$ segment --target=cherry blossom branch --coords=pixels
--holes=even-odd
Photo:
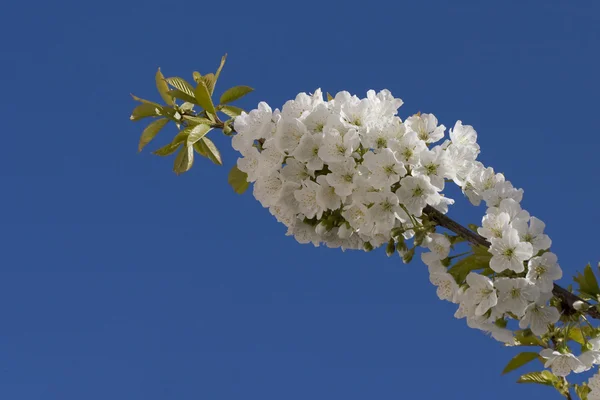
[[[428,205],[423,211],[430,219],[438,225],[449,230],[473,244],[484,246],[488,248],[490,247],[490,243],[482,236],[461,225],[432,207]],[[600,312],[588,302],[558,285],[554,283],[553,293],[556,297],[560,298],[564,309],[571,313],[577,312],[574,306],[575,301],[580,301],[591,306],[586,312],[586,314],[595,319],[600,319]]]

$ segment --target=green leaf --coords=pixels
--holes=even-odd
[[[198,105],[199,105],[207,111],[213,114],[217,114],[216,113],[213,102],[212,101],[211,96],[205,82],[201,81],[197,86],[195,90],[195,98]]]
[[[198,124],[200,125],[194,125],[191,130],[187,138],[187,146],[191,146],[199,140],[203,138],[212,128],[210,126],[202,124]]]
[[[130,120],[137,121],[147,117],[155,117],[161,115],[161,107],[159,106],[147,103],[142,103],[135,108],[132,112],[131,117],[130,115]]]
[[[160,104],[143,99],[136,96],[132,94],[130,94],[134,100],[138,101],[145,104],[149,104],[154,106],[158,108],[161,108],[162,106]]]
[[[188,171],[193,165],[194,155],[193,148],[190,146],[182,146],[177,155],[175,159],[173,168],[174,172],[178,175]]]
[[[159,67],[158,70],[155,76],[156,86],[158,91],[160,95],[163,99],[168,105],[174,105],[174,101],[173,98],[168,95],[168,91],[169,91],[168,85]]]
[[[205,83],[210,94],[212,95],[214,91],[216,80],[215,75],[212,73],[210,73],[202,77],[202,79]]]
[[[538,358],[539,354],[535,352],[522,352],[515,356],[506,366],[502,372],[503,375],[514,370]]]
[[[246,191],[249,186],[249,182],[247,180],[247,175],[245,172],[241,171],[235,165],[231,170],[228,177],[228,182],[232,187],[237,194],[242,194]]]
[[[570,327],[568,330],[568,340],[572,340],[581,345],[585,345],[586,339],[584,338],[591,336],[593,333],[589,326],[585,326],[581,327]]]
[[[151,142],[156,135],[169,121],[169,120],[165,118],[160,119],[156,120],[149,124],[144,130],[141,135],[138,147],[138,151],[142,151],[142,150],[147,144]]]
[[[153,154],[160,156],[167,156],[172,154],[181,146],[181,142],[177,143],[170,143],[163,147],[153,152]]]
[[[233,106],[229,105],[222,105],[224,106],[219,106],[218,110],[222,112],[228,116],[232,118],[239,116],[244,110],[238,107]]]
[[[172,144],[177,144],[181,143],[186,142],[188,137],[192,130],[194,126],[186,126],[177,133],[172,142]]]
[[[475,224],[468,224],[469,229],[470,229],[475,232],[477,232],[478,228],[479,227]]]
[[[541,384],[549,386],[554,386],[558,381],[559,383],[559,378],[555,375],[550,372],[545,370],[546,371],[534,372],[528,373],[521,376],[517,381],[517,383],[530,383]]]
[[[204,137],[193,145],[195,150],[200,154],[205,157],[209,158],[213,163],[218,165],[222,165],[222,161],[220,153],[214,143],[207,137]]]
[[[330,93],[328,92],[326,93],[327,99],[327,101],[332,101],[334,99]]]
[[[254,89],[250,87],[246,86],[237,86],[229,89],[222,94],[220,99],[220,103],[223,104],[229,103],[236,100],[253,91]]]
[[[597,280],[589,263],[584,269],[583,274],[579,273],[574,277],[574,281],[579,284],[579,291],[586,297],[592,297],[594,298],[600,294],[600,289]]]
[[[196,83],[198,83],[202,80],[202,76],[198,71],[194,71],[193,74],[193,78]]]
[[[586,383],[584,383],[580,385],[574,384],[575,391],[580,400],[587,400],[588,398],[588,394],[592,391]]]
[[[166,80],[168,84],[177,89],[185,93],[191,97],[193,98],[194,96],[194,89],[192,85],[182,78],[178,77],[173,77],[171,78],[167,78]]]
[[[544,343],[536,336],[532,333],[530,329],[523,330],[519,330],[515,332],[515,346],[539,346],[544,347]]]
[[[460,260],[451,267],[448,271],[455,279],[457,283],[462,284],[468,274],[472,271],[485,268],[489,265],[489,261],[492,255],[488,253],[484,255],[473,254]]]
[[[186,115],[183,115],[183,119],[188,121],[189,123],[193,125],[204,124],[210,125],[214,123],[214,122],[206,118],[199,117]]]
[[[221,59],[220,65],[219,66],[215,74],[215,84],[218,79],[222,70],[224,65],[227,58],[227,54],[225,54]]]
[[[167,92],[174,98],[176,98],[182,100],[186,102],[196,103],[196,101],[195,97],[191,96],[190,96],[186,93],[178,89],[174,89]]]

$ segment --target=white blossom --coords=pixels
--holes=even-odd
[[[562,278],[562,271],[557,262],[557,257],[554,253],[548,252],[539,256],[531,258],[528,263],[528,271],[526,277],[529,281],[536,285],[543,292],[551,292],[553,287],[553,282]]]
[[[532,247],[530,243],[520,242],[518,232],[514,229],[509,227],[504,230],[501,238],[491,238],[491,245],[489,252],[493,255],[490,261],[490,268],[496,272],[501,272],[507,269],[519,273],[524,271],[524,262],[532,257],[533,253]]]
[[[552,349],[543,349],[540,353],[541,356],[546,359],[544,367],[547,368],[551,368],[553,374],[563,377],[567,376],[572,372],[579,373],[584,371],[586,367],[577,357],[570,353],[562,353]]]

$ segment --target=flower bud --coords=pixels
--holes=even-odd
[[[322,236],[326,234],[329,229],[328,230],[327,224],[325,221],[321,221],[316,227],[315,230],[318,235]]]
[[[388,244],[386,248],[386,255],[389,257],[394,254],[394,253],[396,249],[395,243],[393,239],[391,239],[388,243]]]
[[[338,230],[338,235],[340,239],[347,239],[352,235],[353,231],[346,223],[345,223],[341,225]]]
[[[407,264],[410,263],[410,262],[414,256],[415,250],[416,249],[412,248],[404,252],[401,252],[402,258],[403,263]]]
[[[588,304],[585,302],[578,300],[573,303],[573,308],[578,311],[583,312],[587,311],[589,308],[589,304]]]

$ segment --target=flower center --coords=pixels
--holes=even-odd
[[[515,249],[513,248],[506,248],[508,249],[504,250],[503,255],[507,258],[511,258],[513,257],[515,253]]]

